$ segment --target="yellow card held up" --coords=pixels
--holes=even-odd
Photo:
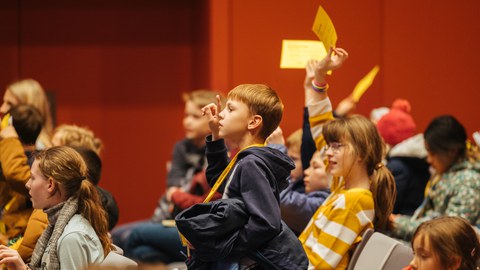
[[[362,96],[372,84],[376,76],[380,69],[378,65],[376,65],[371,71],[358,82],[354,89],[352,93],[352,97],[355,102],[358,102]]]
[[[326,55],[326,51],[324,46],[321,41],[302,40],[282,40],[282,47],[280,68],[285,69],[305,69],[307,62],[311,59],[322,60]]]
[[[333,23],[328,15],[324,9],[320,6],[319,6],[314,22],[312,29],[317,36],[323,43],[327,52],[328,52],[331,47],[335,47],[337,40],[337,34]]]

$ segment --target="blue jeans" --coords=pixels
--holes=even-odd
[[[186,253],[186,248],[182,246],[180,238],[176,228],[163,226],[162,224],[156,223],[144,223],[138,225],[132,229],[126,242],[125,253],[126,256],[141,262],[154,263],[162,262],[166,264],[177,261],[184,261],[185,259],[181,252]]]
[[[142,221],[137,221],[124,224],[120,226],[116,226],[111,232],[112,240],[113,243],[119,247],[124,250],[126,248],[126,244],[129,236],[133,228],[143,224],[151,224],[152,222],[148,220],[140,220]]]

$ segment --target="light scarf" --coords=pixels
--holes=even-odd
[[[60,270],[60,264],[57,252],[57,243],[70,219],[78,212],[78,197],[70,197],[68,200],[48,209],[44,210],[48,217],[49,224],[37,242],[31,258],[29,266],[32,269],[42,269],[45,265],[49,265],[49,269],[56,270]],[[45,252],[47,247],[49,247],[48,253],[49,262],[42,262],[42,258]]]

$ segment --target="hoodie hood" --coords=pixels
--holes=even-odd
[[[269,147],[252,147],[240,152],[238,158],[240,159],[248,155],[253,155],[263,160],[266,165],[274,175],[276,181],[280,191],[284,189],[288,186],[288,182],[287,178],[290,176],[291,170],[295,169],[295,164],[287,155],[280,151],[276,149]]]
[[[424,137],[422,133],[420,133],[401,142],[391,148],[388,155],[390,158],[395,157],[407,157],[422,158],[426,158],[427,153],[424,142]]]

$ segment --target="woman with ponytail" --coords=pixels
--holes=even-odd
[[[333,182],[331,188],[332,193],[317,210],[302,233],[299,238],[305,250],[309,260],[309,269],[346,269],[349,262],[349,255],[356,243],[360,242],[362,233],[368,228],[374,228],[378,230],[386,228],[389,216],[394,206],[396,191],[394,179],[390,172],[383,166],[382,161],[385,151],[385,146],[374,124],[362,116],[355,116],[333,120],[331,104],[327,94],[328,86],[325,79],[327,72],[341,67],[344,62],[348,57],[348,53],[344,49],[336,48],[330,50],[326,57],[320,61],[311,60],[307,65],[307,79],[305,83],[305,90],[306,104],[309,111],[312,133],[318,150],[326,150],[328,161],[327,171],[333,176]]]
[[[37,152],[31,171],[31,177],[26,186],[29,191],[34,209],[43,209],[48,216],[49,225],[37,242],[30,263],[26,265],[16,251],[0,245],[0,264],[6,265],[8,269],[85,269],[88,265],[102,262],[111,249],[111,242],[108,236],[108,222],[106,213],[102,207],[97,190],[93,184],[86,179],[87,169],[82,157],[72,147],[60,146]]]

